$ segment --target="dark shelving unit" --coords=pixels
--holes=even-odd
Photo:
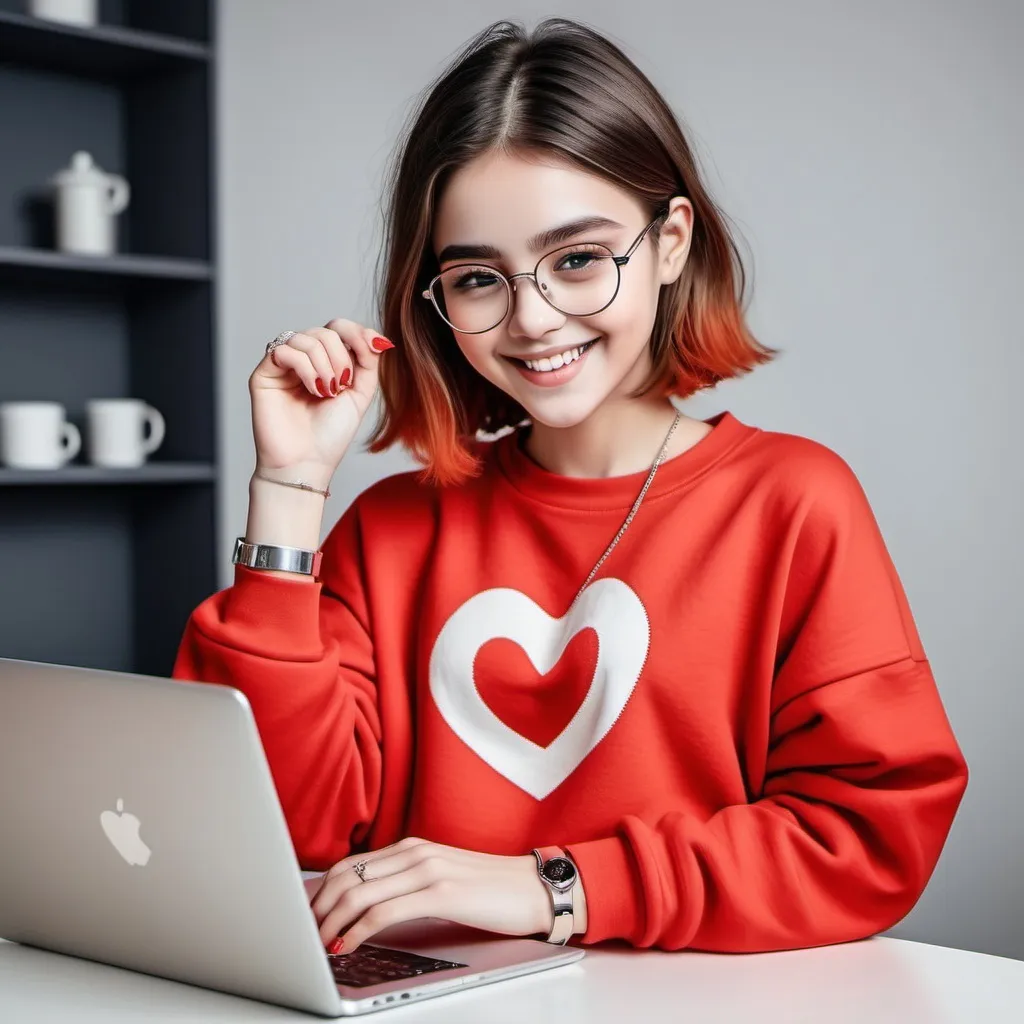
[[[208,464],[194,463],[158,462],[147,464],[137,469],[119,469],[81,465],[70,465],[57,470],[28,470],[0,468],[0,487],[18,485],[47,486],[72,484],[87,485],[114,484],[204,482],[215,480],[215,467]]]
[[[35,249],[0,246],[0,282],[14,284],[93,292],[129,293],[149,281],[213,281],[212,267],[204,261],[124,254],[105,256],[82,255]]]
[[[149,75],[156,71],[175,71],[195,62],[209,60],[209,45],[139,30],[104,24],[86,28],[46,21],[14,11],[0,10],[0,62],[10,62],[27,67],[110,78],[128,78]],[[154,0],[154,5],[173,6],[175,0]]]
[[[85,435],[84,406],[90,398],[139,397],[162,411],[168,427],[165,442],[146,465],[136,470],[110,470],[87,465],[84,452],[60,471],[29,471],[0,467],[0,656],[168,675],[189,611],[217,588],[216,539],[217,446],[215,401],[214,62],[214,0],[100,0],[100,24],[88,29],[30,17],[25,0],[0,0],[0,383],[0,401],[57,400]],[[131,188],[131,204],[118,218],[116,255],[86,256],[55,251],[50,179],[79,150],[88,150],[103,169],[126,177]]]

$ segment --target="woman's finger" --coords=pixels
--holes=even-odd
[[[445,882],[439,882],[399,895],[373,905],[348,928],[340,937],[344,943],[340,949],[331,948],[331,952],[351,952],[376,933],[392,925],[434,916],[441,916],[444,902]]]
[[[353,386],[369,399],[373,394],[377,386],[378,372],[378,362],[382,353],[393,347],[389,342],[382,348],[375,348],[373,343],[375,338],[383,337],[375,329],[362,326],[344,318],[337,318],[331,321],[325,326],[337,331],[351,351],[357,367],[352,382]],[[367,371],[361,374],[360,370]]]
[[[311,903],[314,915],[318,922],[322,922],[339,903],[351,892],[374,881],[391,876],[414,868],[426,858],[411,849],[404,849],[389,855],[379,855],[372,860],[366,860],[365,880],[361,879],[353,866],[333,876],[329,881],[325,881]]]
[[[315,387],[328,397],[332,396],[337,393],[337,388],[332,386],[335,380],[335,373],[328,354],[320,338],[306,332],[302,332],[289,339],[288,345],[297,349],[305,354],[308,358],[315,371],[316,376],[314,380]]]
[[[318,375],[310,359],[308,354],[293,347],[290,342],[274,349],[271,354],[270,359],[277,367],[293,370],[310,393],[317,397],[327,397],[331,393],[316,389],[316,382]]]
[[[334,379],[338,382],[338,391],[345,387],[351,386],[354,366],[354,358],[341,337],[337,332],[326,327],[321,327],[312,332],[322,343],[330,360]]]
[[[375,368],[376,353],[371,349],[369,342],[376,333],[373,329],[366,327],[346,318],[334,318],[327,323],[325,327],[336,332],[352,353],[356,363],[360,368],[371,370]]]
[[[445,874],[444,866],[435,863],[425,862],[362,882],[357,879],[355,883],[346,887],[319,925],[320,934],[324,942],[328,943],[374,905],[417,890],[441,879]]]
[[[340,877],[351,879],[357,877],[353,870],[355,864],[361,861],[369,864],[378,859],[389,856],[398,851],[409,849],[415,846],[430,845],[428,841],[415,837],[407,837],[389,846],[373,852],[352,854],[336,863],[324,873],[320,886],[311,901],[311,905],[316,903],[323,892],[326,885],[334,879]]]

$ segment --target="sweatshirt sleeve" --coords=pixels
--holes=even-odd
[[[800,501],[786,545],[788,564],[779,600],[765,599],[779,623],[768,711],[763,774],[753,781],[753,801],[721,808],[708,817],[678,812],[647,820],[632,815],[618,822],[613,835],[565,845],[578,864],[588,908],[588,928],[578,940],[586,944],[619,937],[637,946],[746,953],[807,947],[863,938],[891,927],[911,910],[931,876],[967,784],[967,766],[951,730],[901,584],[861,486],[840,456],[832,454],[808,498]]]
[[[382,772],[381,729],[373,651],[368,624],[355,502],[325,540],[320,581],[291,580],[236,565],[234,584],[209,597],[194,610],[186,625],[172,672],[174,678],[231,685],[243,692],[250,702],[297,855],[304,868],[320,870],[338,861],[366,838],[379,804]]]

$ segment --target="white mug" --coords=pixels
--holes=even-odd
[[[58,469],[77,455],[81,447],[81,436],[74,424],[67,422],[65,407],[59,403],[46,401],[25,401],[0,404],[0,462],[11,468],[32,469]]]
[[[29,13],[34,16],[50,20],[81,26],[94,26],[97,22],[97,0],[29,0]]]
[[[160,412],[139,399],[95,399],[86,402],[87,434],[87,459],[94,465],[116,468],[137,468],[161,445],[165,436],[165,421]],[[145,432],[148,424],[148,438]]]

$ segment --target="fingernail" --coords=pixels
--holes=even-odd
[[[321,378],[317,377],[315,383],[316,388],[323,397],[328,397],[328,392],[325,385]]]
[[[378,352],[382,352],[395,347],[392,342],[380,336],[375,336],[371,342],[371,347]]]
[[[339,937],[330,943],[327,948],[329,953],[333,954],[337,954],[341,953],[344,947],[343,940]]]
[[[336,379],[332,377],[330,383],[330,390],[333,396],[338,393],[338,383]]]
[[[345,368],[342,372],[340,376],[340,384],[343,386],[347,386],[351,378],[351,368]]]

